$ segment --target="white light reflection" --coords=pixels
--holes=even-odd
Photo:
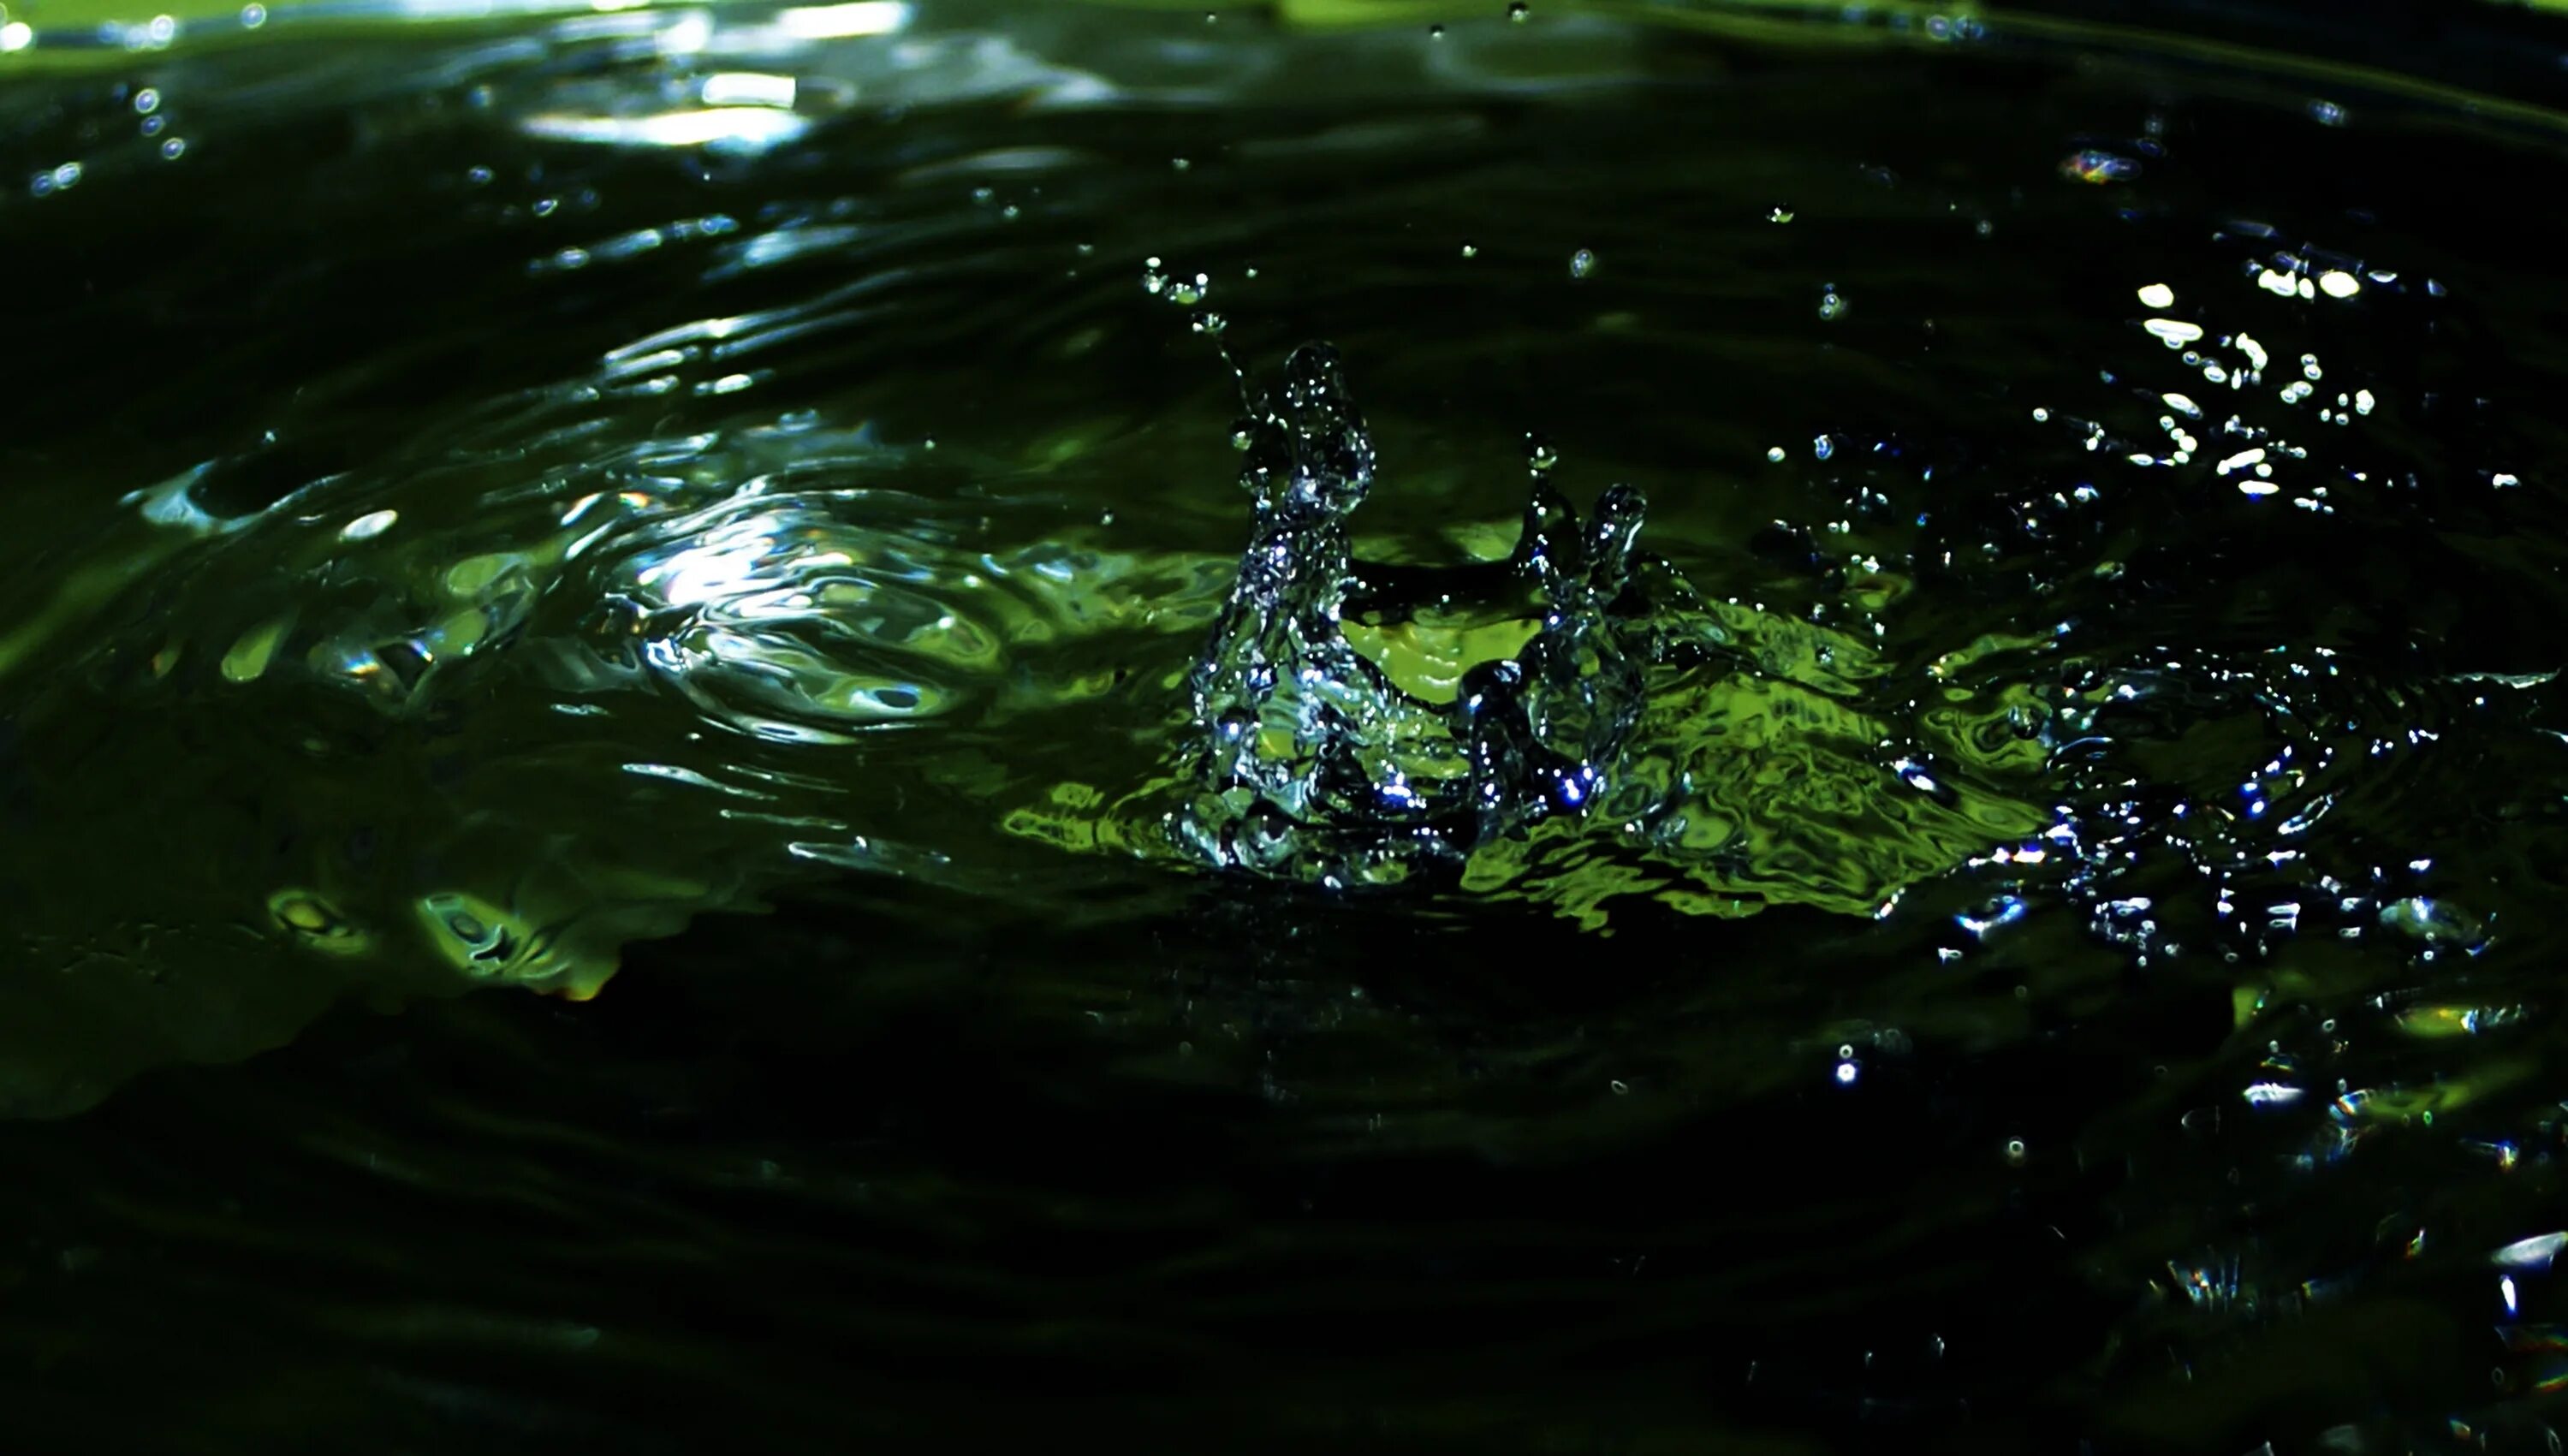
[[[797,98],[797,83],[794,77],[750,72],[725,72],[707,76],[701,85],[700,96],[704,105],[711,108],[752,106],[792,110]]]
[[[856,0],[852,3],[787,9],[777,15],[775,25],[791,37],[807,40],[834,39],[892,33],[907,27],[913,10],[908,0]]]
[[[524,134],[541,139],[624,146],[711,146],[754,151],[765,150],[800,138],[811,128],[807,118],[764,106],[728,106],[636,117],[581,116],[551,113],[529,117],[520,125]]]
[[[5,53],[21,51],[32,45],[35,39],[32,27],[24,22],[13,21],[0,26],[0,53]]]
[[[2563,1247],[2568,1247],[2568,1232],[2556,1232],[2523,1239],[2498,1249],[2490,1258],[2499,1267],[2515,1269],[2546,1269]]]
[[[351,542],[365,541],[381,534],[398,521],[398,511],[391,509],[384,509],[365,514],[347,523],[341,530],[342,539]]]

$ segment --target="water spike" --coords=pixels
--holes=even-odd
[[[1588,532],[1588,583],[1600,601],[1609,602],[1620,594],[1629,578],[1635,546],[1646,517],[1646,498],[1634,485],[1616,483],[1599,496]]]

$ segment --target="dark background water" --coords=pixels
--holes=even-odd
[[[801,873],[635,946],[597,1000],[572,1004],[391,969],[349,998],[253,924],[273,881],[230,826],[294,790],[276,751],[328,698],[146,697],[117,675],[153,579],[0,682],[19,1062],[122,1083],[83,1111],[0,1124],[0,1385],[22,1450],[919,1449],[1004,1440],[1202,1449],[2214,1451],[2551,1449],[2560,1354],[2540,1268],[2504,1307],[2490,1251],[2559,1228],[2561,701],[2455,676],[2559,667],[2562,306],[2547,267],[2563,156],[2547,123],[2106,45],[1773,45],[1578,19],[1300,37],[1226,14],[1210,50],[1182,19],[927,12],[1126,88],[1121,103],[1046,110],[985,50],[944,71],[852,41],[729,67],[796,71],[812,131],[760,156],[545,142],[527,117],[636,107],[718,62],[524,27],[397,47],[336,40],[139,61],[132,73],[10,83],[0,114],[12,175],[85,159],[76,186],[0,202],[13,350],[0,454],[13,485],[8,611],[25,621],[121,519],[121,495],[206,461],[195,495],[217,514],[436,493],[462,455],[546,468],[577,453],[519,416],[639,442],[808,410],[977,461],[1016,459],[1072,428],[1104,441],[1044,488],[1119,516],[1134,549],[1235,550],[1225,384],[1203,341],[1137,283],[1143,256],[1209,272],[1241,356],[1334,339],[1384,439],[1383,532],[1511,510],[1522,432],[1556,441],[1579,491],[1634,478],[1653,494],[1652,541],[1713,593],[1833,611],[1852,556],[1882,554],[1917,582],[1883,647],[1903,684],[1983,632],[2069,632],[2002,671],[2091,721],[2045,770],[2078,846],[2038,873],[1984,863],[1916,886],[1880,921],[1785,907],[1732,923],[1621,901],[1608,937],[1510,903],[1339,900],[1140,867],[1061,875],[929,810],[853,827],[952,853],[952,874]],[[786,320],[748,394],[587,394],[608,352],[693,320]],[[2140,468],[2172,390],[2309,445],[2283,497],[2251,498],[2204,468]],[[530,859],[601,852],[525,828],[712,835],[703,817],[575,773],[504,808]],[[2140,329],[2134,289],[2162,281],[2214,336],[2252,328],[2276,362],[2234,405]],[[492,812],[471,780],[411,779],[405,727],[349,816],[428,858],[436,813]],[[2305,838],[2197,825],[2285,745],[2329,765],[2273,811],[2335,805]],[[2396,273],[2349,301],[2280,299],[2254,282],[2277,252]],[[505,763],[534,730],[502,679],[449,722],[469,760]],[[2304,351],[2378,411],[2326,429],[2275,400]],[[1038,779],[1097,751],[1002,724],[957,734]],[[2480,928],[2435,944],[2380,922],[2409,895]],[[2090,147],[2138,164],[2123,183],[2065,179],[2062,159]],[[897,743],[826,763],[854,778],[912,772]],[[95,1019],[46,1020],[69,977],[103,986]],[[2470,1008],[2471,1035],[2419,1037],[2403,1012]],[[1096,722],[1153,725],[1146,671]],[[1182,663],[1183,636],[1117,644],[1146,670]],[[1956,922],[2011,895],[2030,913],[1982,938]],[[2338,1090],[2438,1109],[2381,1119]],[[2057,697],[2123,682],[2126,707]]]

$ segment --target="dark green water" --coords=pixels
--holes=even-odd
[[[2543,118],[1981,30],[1832,26],[1771,44],[1579,12],[1300,34],[1259,16],[932,4],[819,11],[625,12],[367,41],[307,31],[9,79],[1,104],[0,275],[13,347],[0,384],[0,882],[10,925],[0,1024],[0,1376],[13,1450],[1075,1450],[2554,1452],[2568,1365],[2561,893],[2568,856],[2561,309],[2548,216],[2568,159]],[[1334,343],[1380,460],[1347,531],[1368,578],[1347,637],[1411,685],[1460,663],[1414,583],[1515,541],[1531,434],[1578,512],[1617,482],[1647,495],[1655,643],[1630,730],[1599,754],[1615,809],[1495,819],[1459,859],[1395,852],[1344,781],[1302,806],[1300,849],[1218,873],[1167,824],[1199,792],[1199,667],[1253,533],[1223,347],[1261,381],[1307,339]],[[1461,660],[1514,650],[1528,607],[1497,602]]]

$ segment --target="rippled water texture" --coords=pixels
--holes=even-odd
[[[590,13],[368,37],[294,15],[0,82],[0,278],[17,366],[0,383],[0,879],[11,951],[0,997],[0,1388],[39,1449],[835,1449],[1092,1436],[1185,1449],[2555,1452],[2568,1355],[2559,964],[2568,795],[2560,307],[2535,220],[2567,179],[2552,118],[1885,10],[1797,27],[1719,10],[1534,9],[1339,30],[1272,13],[865,3]]]

